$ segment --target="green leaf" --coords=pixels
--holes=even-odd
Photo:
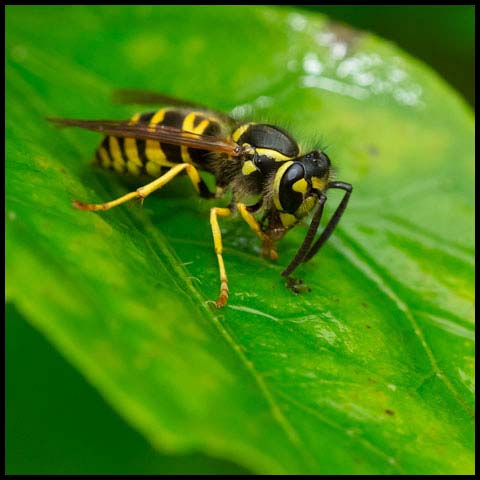
[[[5,374],[5,386],[6,422],[5,435],[7,446],[4,471],[8,474],[52,475],[67,474],[99,475],[170,474],[222,473],[234,474],[249,473],[236,465],[197,453],[169,456],[160,454],[141,435],[126,424],[72,366],[35,330],[30,326],[14,307],[6,305],[6,359]],[[23,355],[25,351],[34,352],[34,355]],[[26,377],[29,381],[18,381]],[[81,398],[81,407],[77,404]],[[72,416],[72,404],[75,412]]]
[[[433,72],[384,41],[328,22],[325,17],[265,7],[7,7],[6,66],[6,252],[7,298],[80,370],[114,408],[163,453],[199,452],[233,461],[257,473],[472,473],[474,469],[473,182],[474,164],[473,115],[460,98]],[[279,262],[262,260],[256,238],[243,222],[221,219],[231,293],[228,307],[217,312],[209,302],[218,295],[218,275],[208,219],[209,208],[221,202],[198,200],[186,178],[177,180],[139,205],[122,206],[103,213],[86,213],[71,209],[70,200],[101,201],[112,199],[139,185],[87,165],[100,137],[90,132],[53,129],[43,117],[128,118],[135,110],[110,103],[111,91],[119,87],[147,88],[206,104],[213,108],[286,126],[306,146],[325,146],[337,170],[337,178],[355,185],[350,206],[331,240],[310,263],[298,270],[312,291],[297,296],[286,289],[279,275],[301,242],[306,230],[298,226],[279,245]],[[332,192],[327,213],[331,214],[340,197]]]

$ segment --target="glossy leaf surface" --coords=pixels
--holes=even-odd
[[[472,473],[474,388],[473,263],[474,164],[472,112],[436,74],[382,40],[332,24],[323,17],[261,7],[77,7],[63,8],[9,7],[7,11],[6,222],[7,297],[66,356],[126,419],[164,453],[200,452],[230,460],[259,473]],[[311,262],[298,271],[312,291],[297,296],[286,289],[280,275],[301,242],[306,229],[298,227],[279,244],[280,260],[275,264],[261,258],[257,240],[243,222],[221,219],[231,292],[229,305],[220,312],[211,307],[218,290],[218,276],[208,220],[209,207],[229,202],[198,200],[187,180],[181,178],[146,200],[143,208],[133,204],[97,214],[72,210],[70,200],[106,201],[139,186],[87,166],[100,137],[92,132],[53,129],[43,117],[128,119],[136,108],[110,103],[112,90],[121,87],[147,88],[199,102],[242,118],[269,121],[289,128],[305,147],[324,146],[336,168],[337,178],[355,185],[351,203],[334,236]],[[330,194],[327,211],[330,215],[341,196]]]

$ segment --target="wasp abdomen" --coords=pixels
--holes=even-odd
[[[160,176],[166,167],[171,167],[180,163],[190,163],[201,169],[205,169],[207,151],[190,147],[164,143],[154,140],[146,140],[134,138],[106,136],[98,148],[95,157],[98,164],[122,174],[143,175],[154,177]],[[222,126],[219,119],[214,117],[207,117],[201,112],[165,108],[158,111],[134,115],[130,120],[131,124],[139,123],[167,126],[177,128],[187,132],[214,136],[219,135],[222,130]]]

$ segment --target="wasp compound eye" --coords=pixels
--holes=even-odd
[[[278,197],[280,210],[290,213],[294,213],[298,209],[302,202],[308,186],[304,178],[305,172],[303,165],[299,162],[295,162],[282,174],[279,186]]]

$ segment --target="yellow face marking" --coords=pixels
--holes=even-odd
[[[327,180],[326,178],[312,177],[311,179],[313,188],[314,188],[320,191],[324,191],[327,185]]]
[[[302,217],[309,213],[315,206],[317,202],[317,197],[311,196],[305,199],[295,213],[296,217]]]
[[[289,157],[275,150],[266,148],[256,148],[256,152],[260,155],[265,155],[272,158],[276,161],[280,162],[281,161],[285,161],[290,160],[294,157]]]
[[[280,213],[280,218],[283,225],[283,226],[288,227],[290,227],[298,222],[298,220],[295,216],[295,215],[288,213]]]
[[[293,163],[293,161],[289,161],[285,163],[284,163],[276,172],[273,184],[274,199],[274,203],[276,207],[278,210],[282,210],[282,205],[281,207],[279,196],[279,192],[280,182],[285,172]]]
[[[306,180],[302,178],[302,179],[299,180],[292,185],[292,189],[297,192],[304,194],[306,194],[308,190],[308,184]]]
[[[247,123],[242,125],[235,130],[232,135],[232,138],[234,142],[238,142],[239,139],[251,125],[254,125],[254,123]]]
[[[245,175],[249,175],[254,172],[258,170],[257,169],[253,162],[249,160],[245,162],[242,167],[242,174]]]

